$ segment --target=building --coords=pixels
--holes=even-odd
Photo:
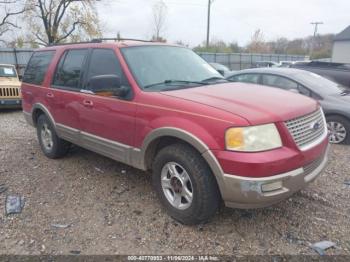
[[[335,36],[333,46],[332,58],[332,62],[343,63],[350,63],[350,26],[343,31],[337,35]]]

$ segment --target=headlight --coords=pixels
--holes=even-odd
[[[246,127],[231,128],[226,131],[225,137],[226,149],[233,151],[252,152],[265,151],[281,147],[282,143],[278,130],[274,124],[267,124],[265,125]]]

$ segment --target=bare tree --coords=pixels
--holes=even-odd
[[[100,35],[99,22],[94,6],[97,0],[27,0],[27,5],[28,11],[26,16],[30,29],[38,44],[43,45],[47,45],[69,41],[80,41],[86,38],[98,36]]]
[[[1,0],[0,3],[0,37],[3,37],[4,34],[9,32],[14,28],[19,28],[19,27],[16,22],[12,21],[14,17],[21,14],[25,12],[25,9],[23,5],[23,1],[21,0]],[[6,42],[2,39],[0,39],[1,42]]]
[[[249,44],[247,46],[247,51],[253,53],[265,53],[270,51],[269,48],[269,47],[265,41],[264,38],[263,32],[259,29],[254,32],[254,33]]]
[[[159,0],[158,2],[154,4],[153,9],[153,35],[152,39],[158,41],[165,41],[165,39],[161,37],[161,35],[163,32],[165,28],[166,22],[166,18],[168,10],[166,5],[164,1],[163,0]]]

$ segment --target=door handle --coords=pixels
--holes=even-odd
[[[54,96],[54,94],[52,93],[48,93],[45,95],[49,98],[53,98]]]
[[[84,106],[87,107],[93,107],[93,102],[89,100],[84,100],[83,103]]]

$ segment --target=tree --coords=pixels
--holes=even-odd
[[[25,9],[23,5],[23,1],[21,0],[0,0],[0,37],[1,37],[12,30],[14,28],[19,28],[19,26],[13,20],[14,17],[21,14],[25,12]],[[2,39],[0,39],[1,42],[6,42]]]
[[[264,37],[263,32],[259,29],[254,32],[254,33],[249,44],[247,46],[247,51],[251,53],[266,53],[270,51],[268,46],[264,39]]]
[[[27,0],[27,9],[29,10],[26,14],[26,21],[28,22],[29,28],[38,44],[43,45],[47,45],[69,41],[73,42],[82,41],[92,37],[100,36],[99,22],[94,6],[97,0]]]
[[[159,0],[153,7],[153,33],[152,40],[165,42],[166,41],[161,35],[165,29],[167,12],[167,7],[163,0]]]
[[[206,42],[202,43],[202,45],[196,47],[193,49],[197,52],[201,52],[220,53],[235,53],[240,52],[243,50],[242,49],[238,44],[237,42],[232,42],[227,44],[227,43],[222,40],[218,39],[213,39],[209,44],[209,46],[206,46]]]

